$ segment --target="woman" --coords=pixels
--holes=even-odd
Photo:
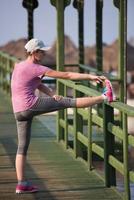
[[[16,187],[16,193],[37,192],[38,188],[25,180],[25,169],[26,157],[29,144],[30,143],[31,127],[33,117],[39,114],[50,112],[71,107],[86,107],[91,106],[95,104],[101,103],[105,100],[111,101],[113,100],[112,87],[109,81],[104,79],[106,78],[88,74],[86,74],[67,72],[56,71],[44,66],[39,64],[45,55],[45,53],[49,48],[45,46],[43,42],[37,39],[31,39],[25,46],[28,56],[26,60],[19,63],[15,64],[15,67],[13,71],[11,83],[12,99],[13,109],[16,121],[17,126],[18,138],[18,148],[16,156],[16,171],[17,175],[18,183]],[[56,95],[47,87],[41,83],[41,79],[44,75],[49,77],[65,79],[74,80],[89,80],[99,82],[99,83],[103,81],[106,84],[105,91],[101,96],[91,97],[85,97],[73,99],[74,98],[64,98],[60,96]],[[50,97],[38,97],[34,94],[36,89],[38,89]]]

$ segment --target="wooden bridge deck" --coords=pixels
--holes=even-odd
[[[87,168],[80,160],[76,160],[72,157],[70,153],[65,150],[60,144],[56,143],[54,134],[40,121],[44,119],[42,115],[41,120],[35,117],[32,129],[32,137],[30,146],[29,151],[27,163],[27,176],[32,182],[40,187],[40,192],[33,194],[24,194],[19,196],[15,194],[16,178],[14,163],[17,145],[17,137],[15,121],[12,112],[10,101],[1,91],[0,93],[0,200],[23,200],[21,199],[30,200],[65,200],[63,199],[70,200],[120,200],[121,198],[113,189],[105,187],[103,181],[93,172],[88,172]],[[52,123],[50,119],[46,121],[46,125]]]

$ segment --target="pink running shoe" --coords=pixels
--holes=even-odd
[[[115,100],[115,97],[113,93],[113,90],[111,82],[107,79],[106,79],[104,83],[105,85],[105,86],[103,90],[103,96],[106,96],[106,99],[109,101],[107,102],[111,102]]]
[[[16,187],[16,194],[28,193],[32,193],[40,191],[39,190],[37,186],[33,186],[32,184],[28,182],[26,185],[22,185],[20,184],[19,186],[19,183]]]

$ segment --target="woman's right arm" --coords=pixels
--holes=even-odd
[[[90,74],[81,73],[67,72],[58,71],[52,70],[50,70],[46,72],[45,75],[49,77],[64,79],[73,80],[89,80],[98,82],[102,82],[105,78],[104,76],[98,76]]]

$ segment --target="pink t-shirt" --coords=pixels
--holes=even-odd
[[[27,61],[22,61],[22,62],[15,64],[15,66],[12,74],[11,85],[12,98],[13,110],[15,112],[19,112],[27,110],[33,106],[37,100],[38,98],[35,94],[35,89],[37,89],[41,82],[41,80],[40,76],[41,76],[47,72],[48,70],[52,70],[50,68],[37,64],[31,63]]]

